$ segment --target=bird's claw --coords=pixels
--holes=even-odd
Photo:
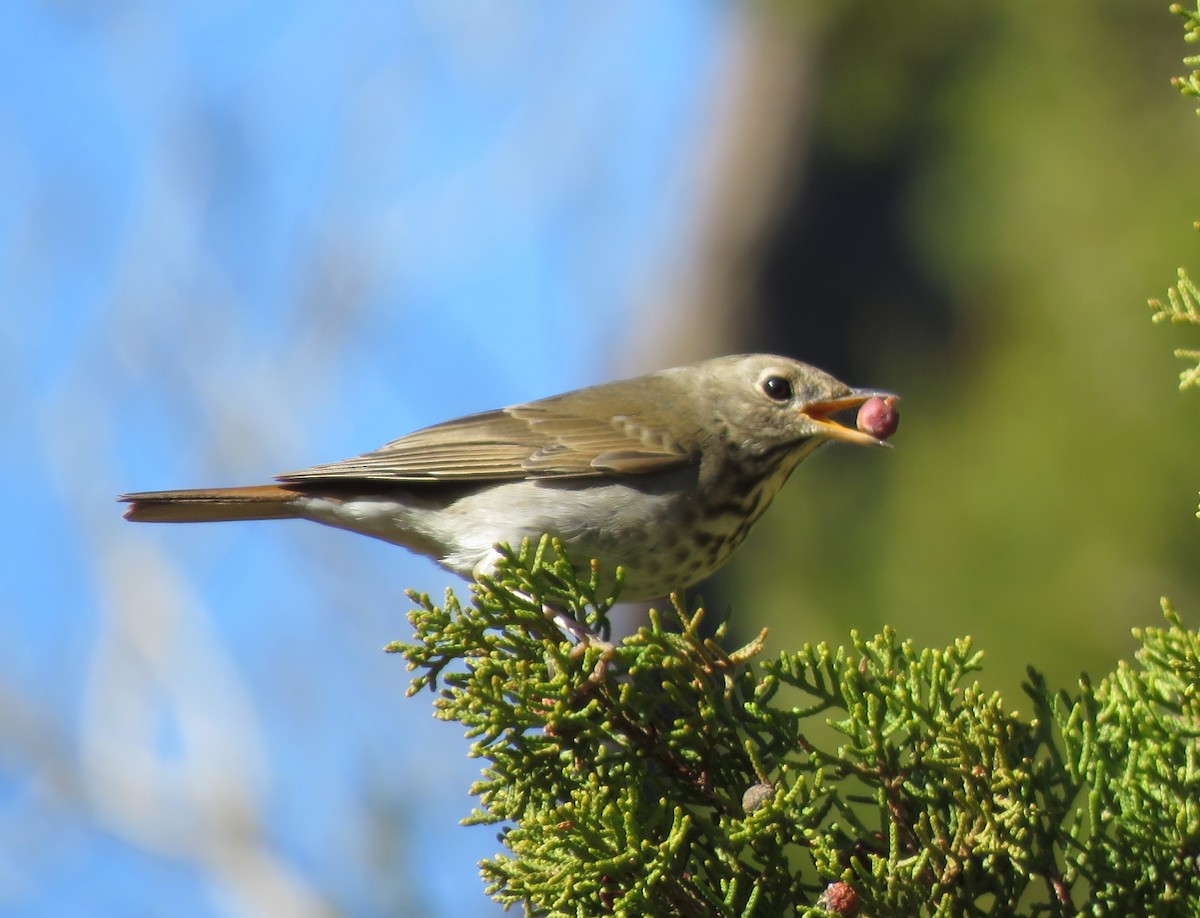
[[[545,604],[544,609],[545,614],[562,632],[576,639],[576,644],[571,650],[569,655],[573,658],[577,658],[590,648],[599,649],[603,658],[608,658],[616,647],[610,642],[605,640],[589,626],[559,609]]]

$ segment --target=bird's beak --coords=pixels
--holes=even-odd
[[[830,416],[843,411],[858,408],[873,397],[885,398],[897,398],[894,394],[883,391],[856,389],[849,395],[837,398],[809,402],[800,409],[801,413],[816,425],[820,436],[869,446],[892,447],[888,441],[840,423]]]

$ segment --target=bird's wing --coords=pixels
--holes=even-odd
[[[283,482],[309,482],[334,479],[390,482],[421,481],[474,481],[646,474],[685,465],[693,460],[699,447],[694,437],[675,435],[661,404],[640,406],[636,413],[611,413],[603,393],[593,388],[518,406],[465,417],[414,432],[364,455],[277,476]]]

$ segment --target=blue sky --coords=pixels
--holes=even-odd
[[[403,698],[408,674],[379,648],[407,634],[405,587],[438,593],[456,580],[390,546],[304,524],[154,527],[125,524],[111,498],[123,490],[266,481],[271,474],[353,454],[429,423],[598,381],[611,375],[645,292],[678,249],[690,217],[694,168],[727,52],[731,12],[721,3],[326,3],[10,4],[0,15],[0,283],[4,445],[0,461],[11,495],[0,560],[5,586],[0,628],[0,912],[31,915],[164,914],[193,916],[268,914],[491,914],[473,865],[498,849],[493,830],[458,827],[477,768],[455,726],[433,722],[429,697]]]

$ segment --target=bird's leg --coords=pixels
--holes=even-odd
[[[613,644],[600,636],[595,630],[564,611],[543,602],[543,613],[561,631],[575,638],[576,642],[569,652],[569,658],[578,659],[591,647],[600,651],[594,670],[585,683],[593,686],[605,681],[608,675],[609,667],[615,648]]]
[[[576,643],[571,652],[571,657],[578,657],[589,647],[598,648],[606,659],[615,646],[601,637],[595,630],[560,608],[542,601],[543,614],[564,634],[574,639]],[[475,566],[474,575],[477,581],[482,576],[495,577],[495,567],[502,555],[494,550]],[[517,590],[513,592],[532,605],[538,602],[535,598],[522,591]]]
[[[573,657],[579,656],[589,647],[597,648],[606,656],[614,650],[614,645],[610,642],[603,639],[594,629],[558,608],[544,603],[543,612],[560,630],[576,639],[576,646],[570,651]]]

